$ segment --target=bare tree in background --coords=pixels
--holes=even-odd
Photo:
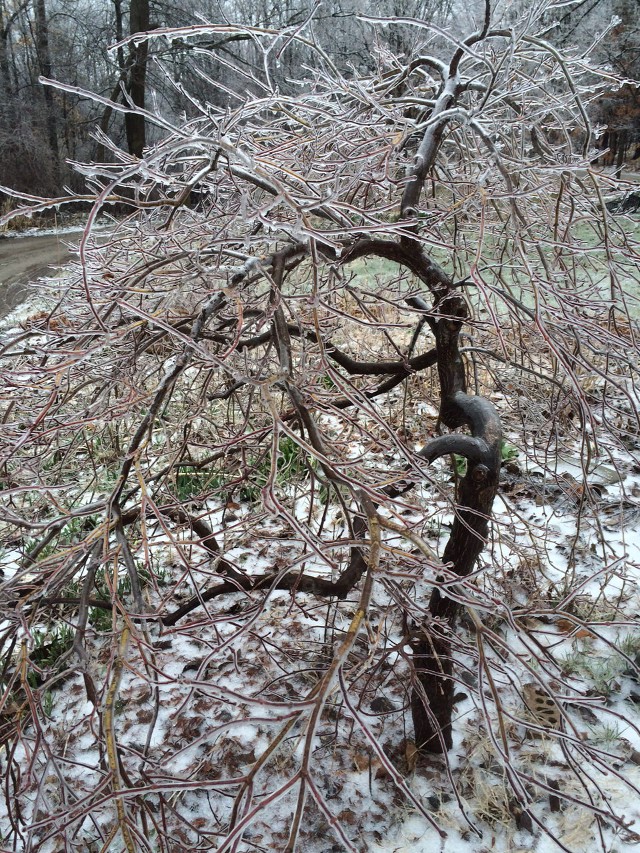
[[[425,50],[404,59],[380,45],[371,75],[341,74],[314,39],[313,18],[283,31],[218,24],[154,32],[149,40],[248,36],[263,55],[261,68],[234,70],[248,81],[223,110],[191,98],[192,119],[182,125],[133,105],[109,104],[154,126],[163,139],[138,163],[114,149],[114,166],[83,167],[95,194],[77,265],[52,304],[3,341],[2,534],[9,550],[3,586],[4,834],[19,849],[108,847],[116,837],[126,850],[243,849],[326,849],[329,836],[347,850],[371,849],[376,831],[387,833],[397,794],[442,837],[447,833],[423,786],[453,791],[469,831],[480,834],[493,812],[473,807],[472,767],[498,775],[507,817],[519,828],[548,833],[562,849],[571,849],[544,810],[550,800],[591,819],[603,850],[608,829],[627,830],[599,775],[636,791],[617,754],[582,736],[579,719],[587,712],[608,720],[617,713],[569,679],[563,639],[583,637],[634,668],[615,640],[635,567],[606,544],[598,491],[591,486],[595,460],[637,460],[637,247],[604,205],[611,180],[591,166],[596,144],[586,110],[603,83],[582,57],[565,57],[545,40],[531,14],[507,28],[493,22],[489,3],[477,31],[462,40],[427,20],[366,20],[372,28],[391,24],[424,35]],[[283,96],[271,81],[272,66],[296,43],[315,51],[314,70],[296,96]],[[550,522],[529,509],[555,502],[573,512],[572,544],[558,556]],[[536,487],[520,467],[499,486],[507,435],[540,474]],[[135,208],[99,241],[91,236],[97,216],[116,201]],[[357,808],[344,780],[354,766],[369,776]],[[563,454],[574,456],[583,476],[570,480],[557,469]],[[452,745],[478,759],[463,766],[448,762]],[[81,756],[86,737],[95,745],[95,762]],[[466,719],[452,719],[461,701],[469,702]],[[31,200],[30,211],[65,202]],[[546,748],[556,765],[534,759]],[[491,520],[500,486],[499,517]]]
[[[130,45],[130,53],[128,61],[128,76],[126,86],[126,91],[133,105],[144,109],[145,105],[148,47],[146,40],[131,40]],[[142,158],[146,142],[145,123],[142,112],[131,111],[126,114],[125,119],[129,152],[137,157]],[[150,13],[149,0],[131,0],[129,16],[131,34],[143,33],[150,29]]]
[[[35,0],[36,50],[40,73],[49,79],[52,75],[52,64],[49,46],[49,32],[48,19],[45,0]],[[57,118],[53,101],[53,91],[46,86],[44,90],[47,113],[47,125],[48,137],[54,163],[54,168],[57,168],[59,155]]]

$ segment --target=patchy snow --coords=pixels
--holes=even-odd
[[[0,239],[4,239],[19,240],[23,238],[34,237],[59,236],[84,233],[84,227],[77,224],[71,224],[69,225],[56,225],[48,227],[35,226],[31,228],[16,230],[6,230],[0,232]],[[113,227],[112,222],[99,220],[92,228],[92,233],[96,232],[100,232]]]
[[[314,853],[345,849],[381,853],[487,853],[491,851],[556,852],[560,843],[573,851],[614,850],[640,842],[640,680],[638,675],[640,583],[640,469],[618,449],[592,463],[586,477],[569,454],[544,472],[524,451],[504,469],[489,540],[473,578],[450,591],[466,600],[456,650],[454,745],[447,759],[416,757],[409,706],[411,650],[397,600],[413,615],[422,613],[438,573],[415,546],[415,540],[440,553],[456,516],[450,502],[454,472],[447,459],[431,467],[420,484],[380,516],[414,537],[382,529],[382,556],[366,618],[327,691],[319,719],[312,719],[315,698],[358,613],[359,586],[343,601],[326,601],[307,592],[276,589],[274,580],[290,572],[332,581],[347,561],[352,539],[339,502],[313,501],[305,475],[274,484],[298,526],[277,509],[268,515],[256,502],[267,476],[245,484],[247,495],[228,494],[214,482],[181,498],[191,515],[209,526],[226,566],[187,523],[154,506],[132,540],[147,619],[138,618],[123,567],[101,579],[100,600],[90,605],[82,660],[71,648],[48,649],[77,619],[77,608],[54,610],[53,627],[32,624],[18,612],[0,627],[15,630],[16,646],[37,663],[22,704],[8,685],[3,700],[10,710],[0,720],[12,726],[13,789],[0,799],[0,834],[14,846],[41,850],[121,850],[119,805],[146,825],[152,845],[159,812],[178,849],[217,849],[226,837],[233,817],[244,832],[235,850],[284,850],[296,804],[302,764],[310,755],[308,774],[326,811],[312,804],[305,813],[300,849]],[[62,554],[70,561],[68,598],[78,599],[72,560],[79,539],[92,536],[91,521],[79,515],[41,555],[35,568],[26,559],[36,535],[8,543],[0,555],[5,590],[18,571],[25,586]],[[79,508],[108,497],[113,448],[98,443],[75,460],[76,469],[60,493],[47,493],[56,506]],[[347,462],[387,472],[403,470],[401,454],[385,450],[379,422],[371,416],[355,441],[333,415],[323,423],[327,436],[344,445]],[[30,335],[17,345],[47,355],[48,332],[33,323],[33,307],[21,316]],[[151,469],[174,436],[158,424],[145,449]],[[526,701],[527,690],[552,709],[558,724],[548,727]],[[34,488],[30,518],[46,526],[53,518]],[[188,423],[194,437],[209,428],[206,409]],[[267,577],[264,588],[246,593],[241,581]],[[23,508],[32,497],[16,486],[10,498]],[[419,422],[434,411],[419,402],[412,411]],[[106,747],[109,733],[119,752],[114,765]],[[35,374],[26,369],[19,381],[29,388]],[[175,623],[160,619],[190,606]],[[148,363],[145,376],[159,375],[158,364]],[[227,583],[226,596],[204,596]],[[166,493],[176,499],[178,477]],[[415,450],[426,438],[416,428]],[[626,828],[606,813],[625,816]]]
[[[324,648],[325,627],[312,597],[274,591],[259,614],[261,646],[248,646],[240,595],[237,622],[212,602],[206,606],[215,619],[202,623],[195,612],[184,625],[164,630],[150,622],[147,636],[134,626],[115,703],[115,722],[123,774],[133,779],[142,765],[154,788],[177,792],[193,824],[228,819],[232,802],[217,781],[220,776],[241,781],[297,706],[271,702],[294,674],[281,672],[269,648],[301,661]],[[478,716],[478,696],[468,692],[458,703],[448,772],[439,759],[413,769],[401,751],[392,760],[404,768],[404,783],[447,835],[443,839],[429,820],[401,798],[378,757],[348,723],[349,715],[322,724],[312,742],[314,779],[354,849],[384,853],[444,851],[463,853],[497,850],[555,852],[559,847],[538,828],[519,829],[513,819],[515,805],[505,799],[504,768],[497,763]],[[503,640],[512,652],[510,667],[497,684],[519,762],[570,797],[584,797],[579,784],[569,785],[564,765],[570,752],[579,757],[581,740],[616,756],[614,764],[630,785],[640,785],[638,719],[628,698],[635,688],[618,663],[619,684],[606,703],[584,694],[588,649],[604,649],[596,637],[580,635],[579,625],[561,627],[530,613],[528,635],[506,632]],[[22,787],[22,822],[63,828],[70,818],[86,809],[75,796],[105,787],[98,733],[104,722],[104,693],[97,708],[87,698],[80,674],[75,674],[50,693],[52,707],[39,735],[47,742],[65,745],[55,756],[38,750],[36,737],[26,729],[11,760],[30,767],[33,782]],[[581,698],[564,741],[524,726],[527,712],[515,688],[522,676],[513,666],[532,655],[531,637],[553,648],[556,656],[575,657],[578,669],[568,681]],[[540,532],[548,560],[544,570],[549,584],[558,586],[567,573],[566,539],[575,539],[575,515],[562,495],[549,504],[537,505],[529,496],[517,499],[518,511],[527,522],[519,532],[508,512],[513,497],[504,494],[496,504],[496,543],[505,566],[516,567],[520,551],[510,554],[509,541],[530,546]],[[295,801],[283,786],[308,747],[303,730],[295,725],[278,762],[264,778],[258,774],[255,795],[267,798],[280,786],[281,794],[252,821],[238,850],[281,849]],[[276,518],[262,526],[269,537],[229,547],[224,556],[241,571],[260,574],[285,554],[292,566],[301,543],[287,536]],[[581,808],[568,803],[552,813],[538,795],[530,810],[569,850],[596,850],[598,829]],[[627,595],[638,601],[638,566],[628,561],[599,576],[586,560],[572,570],[588,579],[580,593],[587,598]],[[382,744],[401,722],[402,681],[388,681],[375,713],[361,705],[372,731]],[[621,806],[629,822],[640,821],[640,802],[629,799],[629,787],[604,767],[599,783],[611,803]],[[92,821],[76,836],[81,845],[113,824],[114,801],[109,797],[91,806]],[[175,545],[156,526],[148,534],[168,573],[177,570]],[[108,667],[115,654],[110,632],[97,632],[89,640],[97,661]],[[639,548],[638,533],[617,527],[608,540],[613,552]],[[208,521],[216,535],[233,536],[234,524],[225,525],[220,506],[207,508]],[[372,630],[390,604],[379,589],[371,609]],[[323,836],[305,839],[305,850],[322,853],[334,842]],[[54,836],[31,831],[42,852],[58,850]],[[206,552],[196,560],[192,545],[190,565],[207,572]],[[18,552],[4,552],[3,569],[8,577]],[[639,475],[626,474],[623,486],[630,491],[640,487]],[[349,626],[347,614],[331,628],[336,638]],[[401,657],[388,657],[389,672],[403,669]],[[615,848],[615,834],[605,826],[606,850]],[[448,773],[456,780],[460,804],[451,793]],[[402,547],[398,537],[387,534],[390,547]],[[328,755],[334,755],[329,776],[324,768]],[[243,505],[234,511],[244,517],[250,507]],[[392,750],[409,749],[397,741]],[[9,833],[6,813],[0,822]],[[473,684],[473,664],[467,681]]]

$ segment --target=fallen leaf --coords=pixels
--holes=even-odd
[[[408,771],[410,774],[415,768],[418,760],[419,752],[414,741],[407,739],[405,746],[405,755],[407,763]]]
[[[528,683],[523,686],[522,697],[526,706],[538,723],[546,728],[553,729],[559,729],[561,724],[561,715],[557,704],[550,694],[535,683]]]

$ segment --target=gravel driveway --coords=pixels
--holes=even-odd
[[[49,235],[20,238],[0,238],[0,320],[28,297],[29,283],[44,275],[51,274],[54,269],[64,264],[70,257],[70,253],[63,241],[68,242],[74,240],[74,235],[68,233],[61,235]]]

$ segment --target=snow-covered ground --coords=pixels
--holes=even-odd
[[[364,620],[358,616],[362,583],[343,602],[275,587],[288,571],[333,579],[349,554],[350,535],[340,504],[313,499],[303,470],[278,482],[280,500],[294,511],[299,530],[261,500],[259,481],[251,493],[229,497],[216,483],[197,480],[183,505],[213,533],[227,569],[184,518],[178,523],[145,491],[147,512],[128,540],[142,583],[143,616],[137,611],[123,564],[115,557],[112,569],[100,568],[88,599],[83,592],[91,552],[101,542],[104,495],[112,488],[110,448],[96,440],[90,455],[78,446],[73,476],[59,491],[60,506],[84,507],[30,563],[27,557],[43,531],[21,531],[7,521],[33,500],[32,522],[48,517],[36,494],[8,482],[2,535],[4,692],[1,710],[3,794],[0,803],[2,851],[286,850],[292,825],[302,813],[298,849],[315,853],[346,849],[376,853],[488,853],[492,851],[621,851],[640,842],[640,589],[640,470],[633,456],[601,438],[600,455],[585,464],[580,439],[552,465],[512,420],[509,396],[493,393],[508,430],[502,477],[489,541],[474,576],[453,591],[466,601],[456,638],[456,701],[453,748],[446,757],[417,755],[409,710],[411,671],[406,615],[421,613],[438,573],[426,550],[441,552],[452,522],[450,463],[441,461],[394,515],[380,509],[383,546]],[[3,347],[37,351],[47,343],[41,307],[25,306],[5,324]],[[365,414],[349,456],[383,472],[399,462],[381,446],[359,444],[379,426]],[[426,404],[418,398],[407,403],[407,421],[419,448]],[[269,584],[250,592],[233,585],[233,569],[241,579],[268,576]],[[48,575],[61,566],[68,582],[50,596]],[[322,428],[347,445],[339,423],[327,418]],[[89,606],[80,644],[76,631],[84,601]],[[204,415],[190,424],[196,435],[208,426]],[[313,552],[303,534],[323,545]],[[226,595],[206,596],[226,584]]]

